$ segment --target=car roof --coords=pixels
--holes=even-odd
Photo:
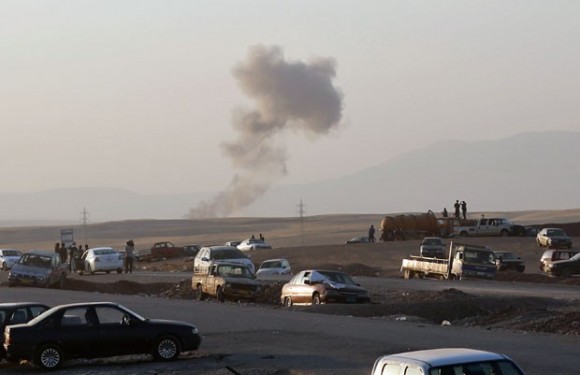
[[[434,367],[445,366],[460,363],[467,363],[480,361],[499,360],[504,359],[507,357],[500,354],[479,350],[463,348],[442,348],[437,349],[414,351],[383,356],[379,360],[394,360],[424,364]]]
[[[110,249],[115,250],[114,248],[110,247],[94,247],[96,248],[91,248],[86,251],[95,250],[101,250],[105,249],[109,250]]]
[[[262,263],[268,262],[281,261],[287,261],[286,259],[282,258],[278,258],[276,259],[268,259],[263,261]]]
[[[219,250],[221,250],[236,249],[237,251],[237,247],[233,246],[219,245],[215,245],[217,246],[206,246],[201,249]]]
[[[121,307],[121,305],[117,303],[113,302],[86,302],[82,303],[77,303],[67,304],[55,306],[55,309],[59,309],[70,308],[78,307],[99,306],[108,306]]]
[[[32,302],[14,302],[12,303],[0,303],[0,308],[16,308],[20,307],[37,306],[41,306],[48,307],[48,306],[42,303]]]

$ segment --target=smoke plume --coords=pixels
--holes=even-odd
[[[250,49],[246,60],[234,67],[233,74],[243,92],[255,102],[255,108],[251,110],[236,110],[233,116],[233,127],[237,133],[237,138],[234,142],[221,144],[225,155],[230,158],[237,172],[228,187],[212,199],[203,202],[189,212],[192,218],[229,216],[238,212],[250,205],[270,188],[275,181],[287,173],[286,163],[288,156],[284,148],[276,145],[276,140],[282,132],[288,129],[303,133],[308,136],[322,136],[338,126],[342,116],[342,93],[334,86],[332,81],[336,74],[334,59],[319,58],[306,62],[285,60],[282,49],[278,47],[257,46]]]

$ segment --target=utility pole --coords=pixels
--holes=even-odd
[[[297,207],[297,212],[299,216],[300,224],[300,242],[301,246],[304,246],[304,218],[306,211],[306,206],[303,202],[301,198],[299,204],[295,207]]]
[[[83,238],[86,245],[87,242],[86,229],[87,225],[89,222],[89,213],[86,209],[86,207],[83,207],[83,210],[80,215],[80,222],[82,225],[82,230]]]

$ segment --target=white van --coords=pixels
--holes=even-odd
[[[485,351],[459,348],[444,348],[442,349],[422,350],[382,356],[376,360],[371,375],[498,375],[526,375],[511,359],[504,355]]]
[[[240,263],[246,265],[251,272],[255,275],[255,266],[249,258],[241,251],[235,247],[229,246],[210,246],[208,247],[202,247],[199,251],[194,259],[194,263],[193,267],[194,273],[207,273],[210,265],[212,261],[226,261],[232,263]]]

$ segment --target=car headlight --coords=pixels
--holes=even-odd
[[[197,327],[193,327],[192,329],[192,333],[195,335],[198,335],[199,333],[199,331]]]

